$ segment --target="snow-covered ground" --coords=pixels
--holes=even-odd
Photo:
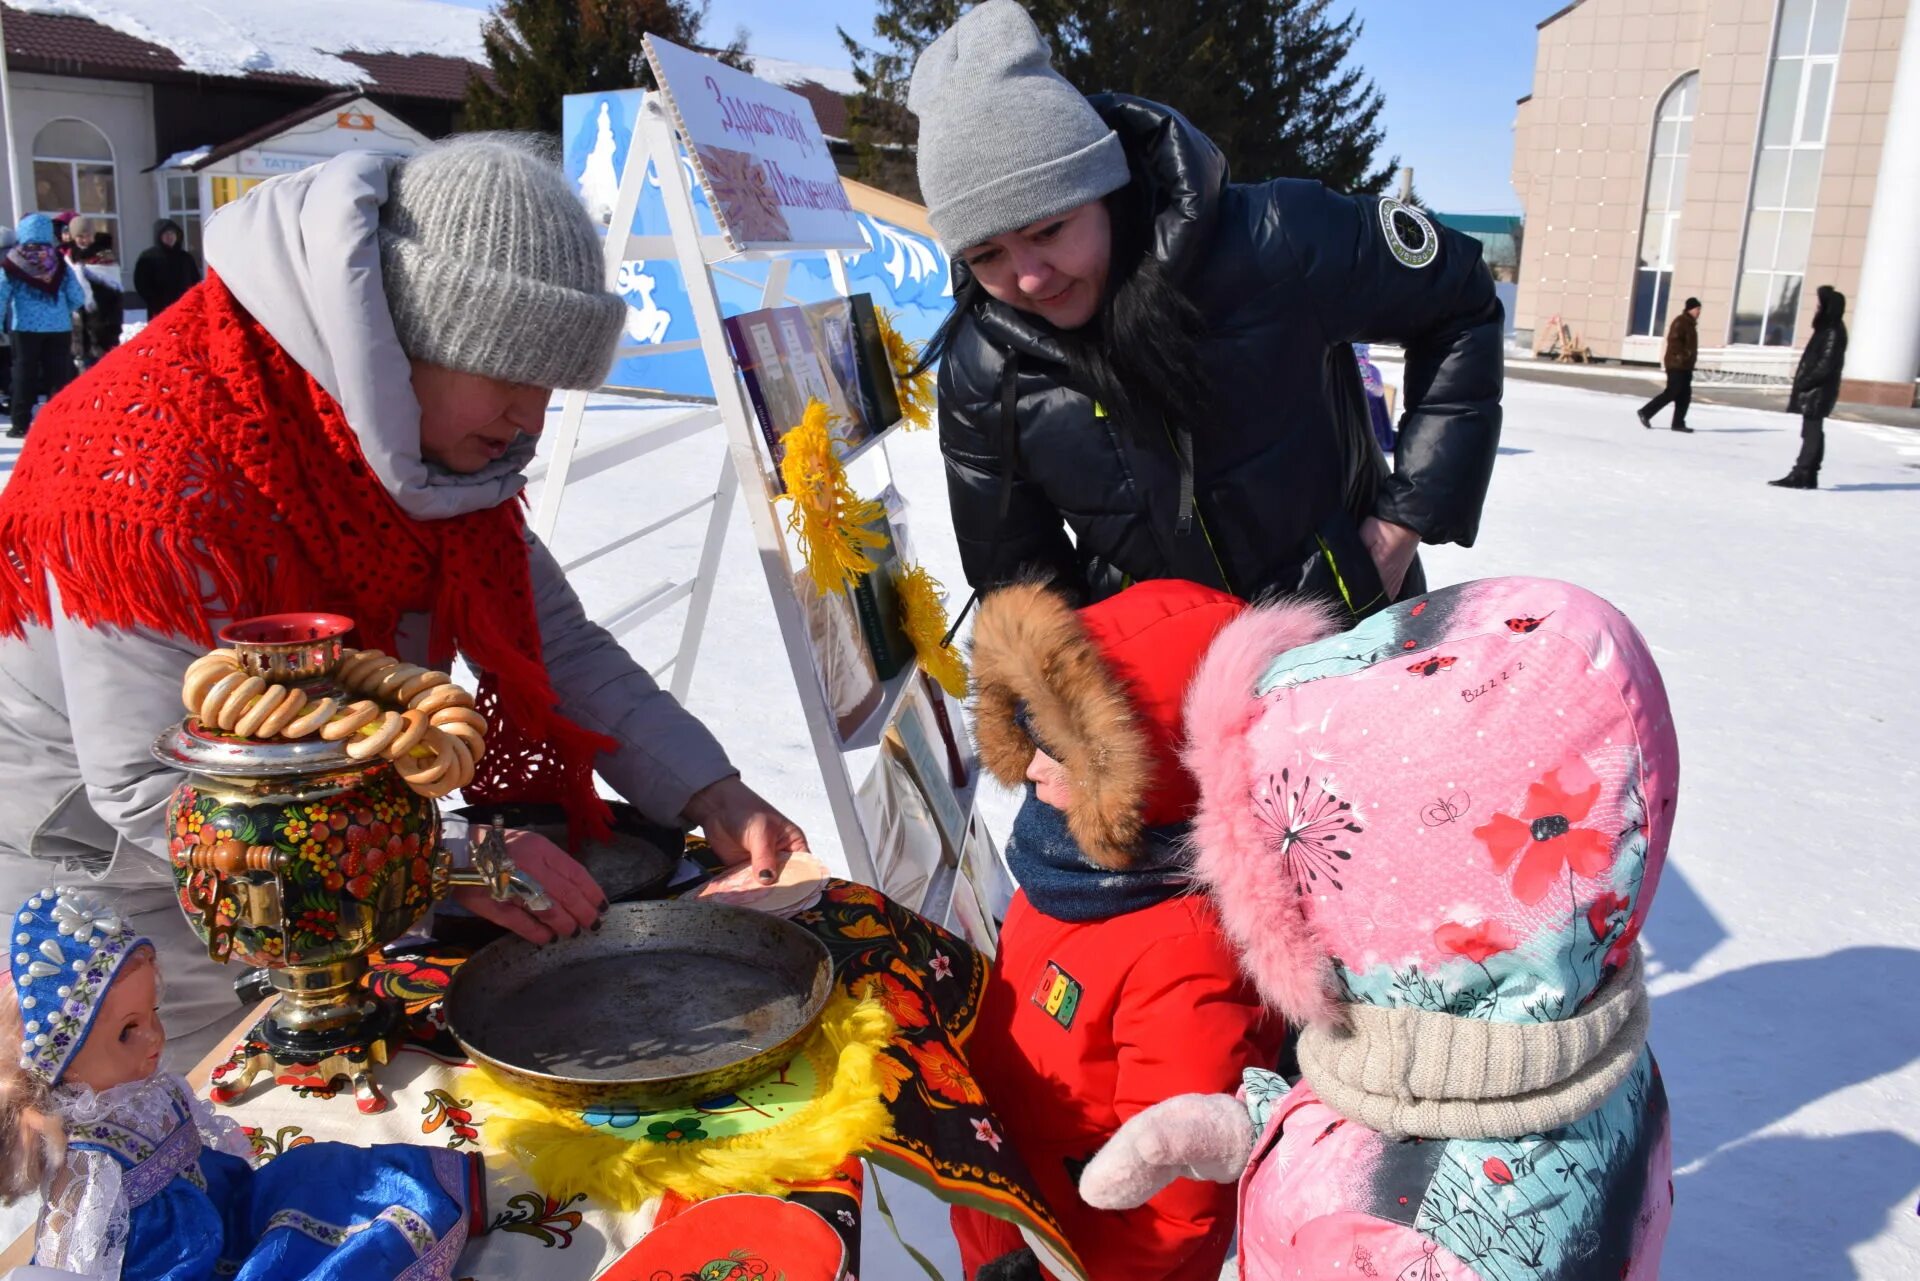
[[[1855,1276],[1884,1281],[1920,1276],[1920,1010],[1920,876],[1913,871],[1920,824],[1920,659],[1904,634],[1920,539],[1920,433],[1833,422],[1823,490],[1805,494],[1766,487],[1793,459],[1797,419],[1704,405],[1693,410],[1694,436],[1642,431],[1632,417],[1634,398],[1513,380],[1508,384],[1506,437],[1479,545],[1427,553],[1435,584],[1506,572],[1567,577],[1611,597],[1638,622],[1662,662],[1680,725],[1685,764],[1678,829],[1647,934],[1656,959],[1654,1043],[1672,1100],[1678,1201],[1664,1274],[1679,1281],[1788,1281]],[[719,732],[752,783],[788,809],[824,845],[832,831],[751,538],[738,509],[689,702]],[[685,504],[719,474],[719,441],[710,433],[569,490],[556,546],[563,560]],[[936,443],[925,433],[899,438],[890,450],[899,485],[914,500],[912,538],[919,559],[953,587],[960,585]],[[654,579],[691,570],[702,527],[698,518],[576,574],[588,607],[606,609]],[[904,1233],[952,1278],[958,1270],[939,1207],[891,1179],[886,1187]],[[892,1281],[920,1275],[872,1213],[862,1277]],[[675,617],[664,617],[629,638],[643,661],[672,652]],[[589,412],[588,439],[633,424],[637,410],[609,401]],[[1005,798],[989,798],[988,809],[1005,829]]]

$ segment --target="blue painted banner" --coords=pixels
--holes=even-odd
[[[616,286],[629,304],[626,339],[608,381],[610,385],[657,390],[673,395],[712,395],[712,388],[699,350],[649,355],[649,349],[699,338],[680,270],[672,259],[623,261]],[[845,256],[850,289],[868,293],[892,314],[898,330],[911,339],[926,340],[951,308],[950,260],[933,239],[865,213],[855,214],[868,248]],[[563,99],[564,170],[603,232],[609,219],[646,94],[640,90],[569,95]],[[715,267],[715,281],[723,312],[730,315],[758,308],[768,267],[765,262],[730,262]],[[808,254],[794,258],[786,293],[802,303],[836,297],[824,254]],[[650,167],[635,220],[636,235],[668,235],[669,229],[658,179]],[[681,158],[703,235],[719,234],[711,210],[684,154]]]

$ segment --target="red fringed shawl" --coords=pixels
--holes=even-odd
[[[606,835],[612,816],[592,785],[593,758],[618,744],[561,716],[543,662],[520,503],[440,520],[418,521],[405,513],[371,470],[339,406],[237,302],[211,275],[146,330],[48,403],[0,500],[0,633],[19,636],[28,621],[51,624],[50,577],[66,614],[86,624],[144,628],[214,645],[211,620],[295,610],[324,610],[354,617],[360,646],[392,650],[403,613],[431,613],[430,663],[444,667],[458,650],[482,675],[479,703],[491,724],[487,753],[465,795],[477,802],[564,802],[576,836]]]

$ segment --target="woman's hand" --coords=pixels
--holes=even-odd
[[[692,796],[685,809],[684,818],[701,829],[712,848],[728,865],[750,862],[764,883],[776,881],[785,856],[809,850],[803,831],[735,776],[713,784]]]
[[[596,926],[609,901],[602,890],[578,861],[550,840],[532,832],[512,830],[504,832],[504,842],[516,868],[540,884],[553,906],[534,913],[515,900],[497,901],[485,887],[466,886],[453,890],[451,899],[476,916],[489,920],[538,945],[569,937]]]
[[[1397,600],[1420,541],[1420,535],[1412,529],[1370,516],[1360,523],[1359,536],[1371,555],[1389,600]]]

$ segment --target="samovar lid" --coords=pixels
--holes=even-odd
[[[152,755],[164,765],[197,773],[233,777],[281,777],[320,773],[365,766],[348,756],[345,742],[329,742],[316,737],[292,741],[260,741],[205,731],[196,721],[180,721],[154,741]]]

